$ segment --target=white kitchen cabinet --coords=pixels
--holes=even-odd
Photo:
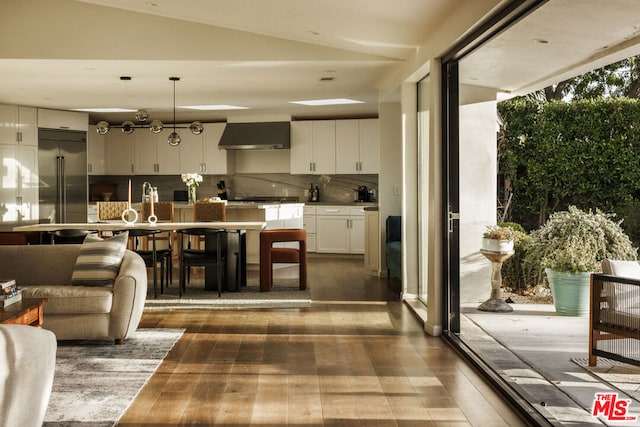
[[[316,230],[317,252],[322,253],[364,254],[364,209],[359,207],[339,206],[318,206],[316,209]]]
[[[18,222],[34,220],[39,218],[38,199],[39,190],[38,169],[38,148],[34,145],[24,145],[26,146],[0,144],[0,157],[4,170],[3,174],[0,174],[0,222]]]
[[[335,159],[336,153],[336,134],[335,132],[336,120],[314,120],[312,121],[291,121],[291,130],[290,168],[292,174],[336,174],[336,169]]]
[[[134,172],[134,152],[136,133],[127,135],[123,133],[118,129],[113,129],[106,135],[105,142],[106,167],[108,175],[132,175]]]
[[[87,168],[89,175],[106,175],[105,147],[106,135],[101,135],[96,132],[96,126],[90,125],[87,134],[87,157],[88,161]]]
[[[32,145],[37,146],[37,109],[35,108],[10,105],[0,105],[0,143],[7,144]]]
[[[379,173],[379,140],[378,119],[361,119],[357,120],[336,120],[336,173],[341,174],[375,174]]]
[[[70,130],[88,131],[89,123],[89,118],[88,113],[82,112],[44,109],[38,109],[38,122],[37,126],[40,128],[59,129]]]
[[[307,232],[307,252],[317,252],[317,237],[316,233],[317,228],[316,223],[316,207],[314,206],[305,205],[303,211],[303,227]]]
[[[180,173],[180,165],[179,161],[180,151],[179,147],[169,145],[167,141],[170,134],[173,133],[173,128],[166,127],[160,133],[156,134],[146,129],[139,129],[134,133],[136,136],[134,145],[135,149],[134,162],[134,170],[137,175],[174,175]],[[181,128],[181,136],[189,131]]]
[[[180,145],[180,173],[196,173],[211,175],[223,175],[227,173],[227,151],[219,148],[218,144],[227,123],[208,123],[204,125],[204,131],[201,135],[186,134],[182,135],[182,142]]]

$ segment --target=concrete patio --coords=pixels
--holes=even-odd
[[[478,311],[477,304],[466,304],[461,307],[461,338],[518,391],[526,400],[530,402],[554,424],[561,425],[600,426],[604,425],[629,426],[639,426],[640,422],[608,422],[591,416],[591,410],[596,392],[617,392],[620,398],[632,398],[571,360],[588,358],[588,317],[574,317],[560,316],[555,313],[553,305],[541,304],[513,304],[514,311],[510,313],[493,313]],[[640,415],[640,401],[632,399],[629,409],[630,414]],[[629,371],[638,375],[628,375],[625,381],[639,382],[640,368],[633,368]],[[608,360],[599,358],[598,365],[607,364]]]

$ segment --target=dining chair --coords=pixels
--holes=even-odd
[[[203,201],[195,201],[193,208],[194,213],[193,218],[194,222],[207,222],[226,221],[226,201]],[[188,247],[185,249],[186,253],[202,254],[201,244],[202,246],[207,236],[203,235],[193,235],[193,234],[187,237],[188,241]],[[187,269],[187,284],[190,280],[190,269]],[[226,260],[226,253],[222,255]]]
[[[216,281],[216,286],[219,297],[221,294],[222,286],[226,279],[226,261],[225,238],[226,234],[224,230],[204,228],[190,228],[177,230],[180,237],[180,298],[186,292],[187,276],[192,267],[205,267],[205,289],[210,289],[211,269],[215,265]],[[203,250],[196,250],[185,247],[185,237],[188,241],[193,236],[205,236],[205,244]]]
[[[153,275],[154,297],[157,297],[157,266],[160,265],[160,292],[164,294],[164,282],[168,265],[167,261],[165,257],[159,256],[156,245],[156,235],[162,233],[162,230],[157,229],[139,228],[128,228],[129,239],[133,241],[133,245],[131,249],[139,255],[144,261],[147,268],[153,268]],[[144,249],[142,239],[148,240],[150,238],[152,245],[152,250]]]
[[[93,234],[98,232],[94,230],[92,230],[63,229],[49,232],[51,239],[51,244],[81,244],[84,240],[88,234]]]
[[[304,291],[307,287],[306,239],[306,229],[268,229],[260,231],[260,277],[259,282],[261,291],[271,291],[273,284],[273,264],[278,263],[293,263],[299,265],[299,289]],[[297,242],[299,247],[273,247],[274,243],[282,243],[284,242]]]
[[[168,287],[173,282],[173,248],[177,239],[177,234],[173,231],[167,231],[165,235],[159,235],[155,237],[157,243],[166,242],[166,247],[157,248],[157,256],[163,258],[167,267],[165,273],[165,279]],[[153,212],[156,217],[158,222],[174,222],[174,202],[163,201],[161,202],[154,202],[153,207]],[[151,202],[142,202],[141,207],[141,221],[144,223],[148,222],[148,219],[151,214]],[[145,249],[148,250],[149,239],[145,238],[142,243]]]

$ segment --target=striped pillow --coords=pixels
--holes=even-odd
[[[81,247],[71,279],[71,285],[94,286],[101,286],[113,284],[118,274],[128,240],[128,232],[124,232],[111,238],[104,240],[91,236],[87,236]]]

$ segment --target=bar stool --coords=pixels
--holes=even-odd
[[[167,288],[173,281],[173,253],[172,249],[177,238],[177,234],[173,231],[167,231],[165,236],[158,235],[154,237],[157,243],[166,241],[166,247],[156,248],[158,258],[162,258],[164,262],[167,266],[164,279],[167,284]],[[174,222],[174,203],[165,201],[163,202],[154,202],[154,208],[153,210],[158,222]],[[151,213],[151,202],[142,202],[141,207],[141,222],[146,223]],[[144,249],[148,250],[148,239],[143,240]]]
[[[273,284],[273,263],[294,263],[299,264],[299,289],[304,291],[307,287],[306,243],[306,229],[267,229],[260,232],[260,291],[270,291]],[[288,247],[273,247],[273,243],[280,243],[283,242],[298,242],[298,248]]]

